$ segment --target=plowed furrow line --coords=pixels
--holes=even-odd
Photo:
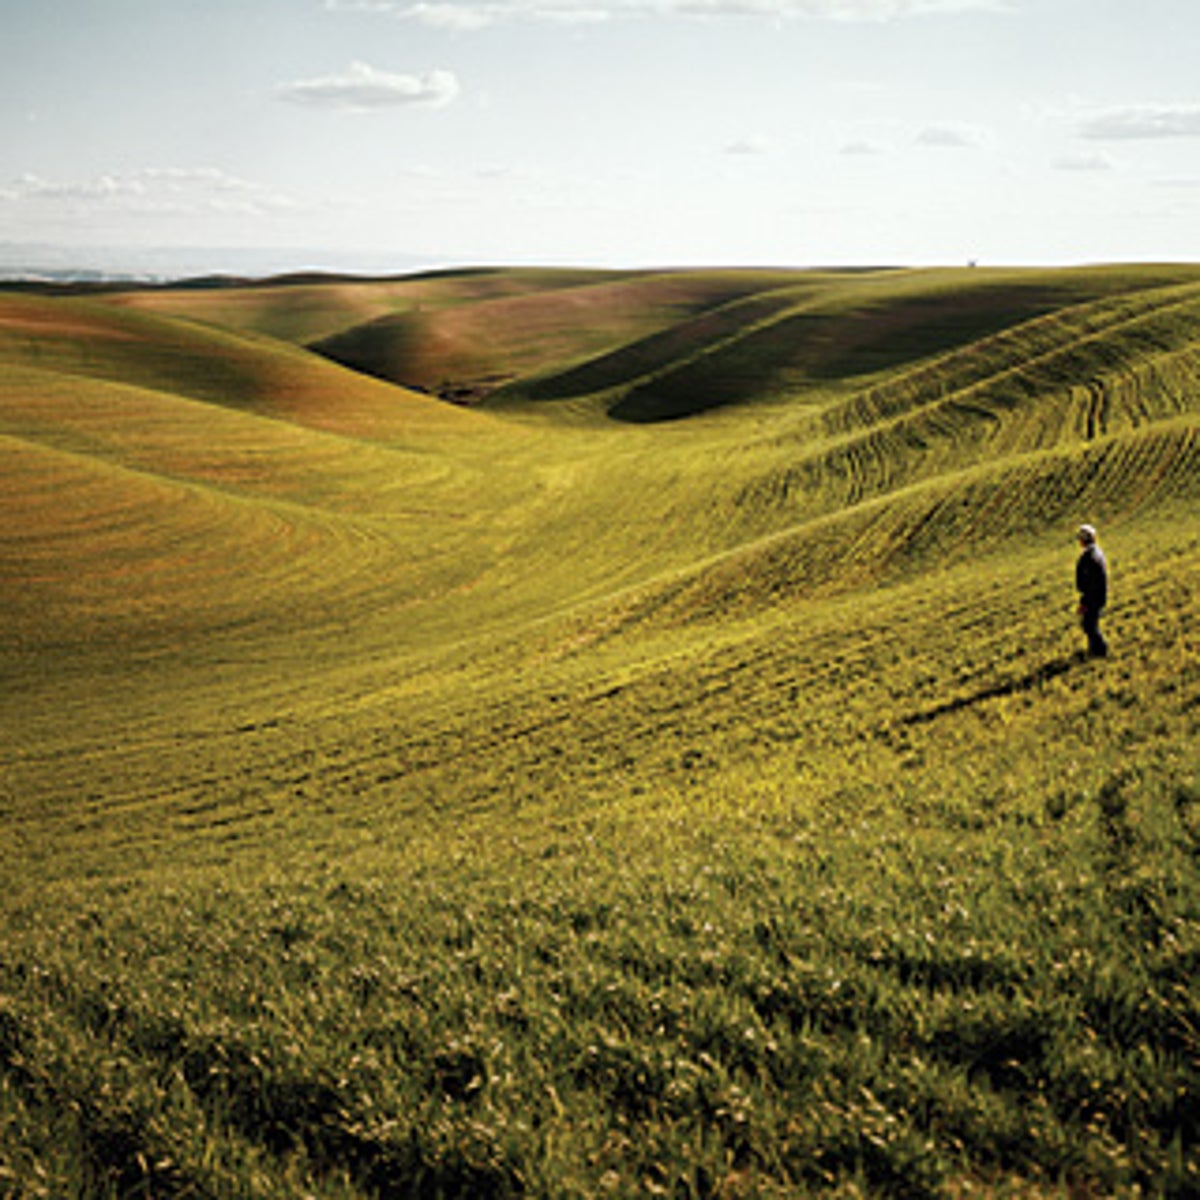
[[[856,396],[820,414],[821,429],[832,437],[895,418],[910,409],[941,401],[956,393],[991,386],[1011,376],[1032,376],[1083,346],[1103,347],[1117,330],[1136,330],[1147,322],[1180,317],[1187,328],[1169,340],[1174,346],[1189,339],[1199,320],[1196,311],[1200,290],[1190,284],[1141,297],[1099,301],[1077,309],[1036,318],[1006,332],[983,339]]]

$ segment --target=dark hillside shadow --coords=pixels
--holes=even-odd
[[[705,397],[695,395],[657,394],[651,389],[635,391],[611,407],[608,414],[614,420],[632,424],[651,424],[679,420],[713,409],[727,406],[731,402],[723,396],[711,394]]]
[[[1062,307],[1069,301],[1059,289],[1045,286],[1013,285],[903,299],[893,303],[864,308],[844,316],[837,334],[809,371],[814,379],[828,380],[851,379],[911,365],[916,362],[962,348]]]

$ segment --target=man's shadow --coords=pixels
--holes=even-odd
[[[900,718],[898,724],[905,726],[926,724],[940,717],[990,700],[1036,689],[1074,668],[1091,660],[1087,650],[1079,650],[1073,654],[1053,659],[1025,675],[990,685],[975,692]]]

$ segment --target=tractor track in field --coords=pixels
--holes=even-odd
[[[956,352],[883,388],[900,394],[896,402],[881,401],[875,390],[846,401],[801,424],[795,438],[805,438],[812,446],[778,443],[785,460],[776,469],[745,484],[736,501],[751,508],[790,505],[812,513],[849,507],[971,463],[985,464],[1008,455],[1048,451],[1067,442],[1075,427],[1085,442],[1100,441],[1119,430],[1135,429],[1200,408],[1200,292],[1191,287],[1171,290],[1164,299],[1142,299],[1131,314],[1125,304],[1099,313],[1081,329],[1056,316],[1030,322],[1039,333],[1031,354],[1026,325],[1000,336],[1004,353],[984,372],[974,365],[968,352]],[[1104,373],[1079,386],[1068,382],[1101,346]],[[825,436],[812,439],[814,420]]]

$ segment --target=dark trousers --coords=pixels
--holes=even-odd
[[[1088,653],[1093,657],[1106,657],[1108,653],[1108,645],[1099,627],[1102,609],[1083,606],[1081,610],[1081,626],[1088,639]]]

